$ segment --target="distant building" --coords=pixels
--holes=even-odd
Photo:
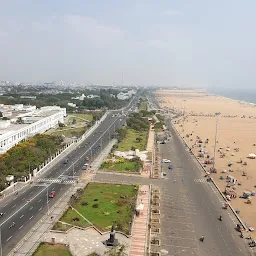
[[[72,103],[68,103],[67,105],[71,107],[74,107],[75,109],[76,105],[77,104]]]
[[[25,99],[36,99],[36,96],[20,96],[20,98]]]
[[[14,105],[6,105],[0,104],[0,111],[5,108],[12,109],[12,111],[8,111],[11,113],[10,120],[0,120],[0,154],[4,153],[17,144],[22,140],[26,139],[35,135],[35,134],[42,133],[49,129],[57,126],[59,122],[64,123],[64,118],[66,115],[66,109],[58,106],[47,106],[40,109],[36,109],[35,106],[25,106],[21,107],[22,104]],[[17,124],[17,120],[21,120],[21,124]]]

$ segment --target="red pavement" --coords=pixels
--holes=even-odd
[[[149,206],[149,200],[150,194],[149,186],[147,185],[142,185],[144,186],[140,186],[140,191],[138,197],[137,203],[143,202],[141,203],[145,204],[143,209],[140,213],[140,215],[135,217],[132,235],[130,251],[130,256],[142,256],[146,255],[146,245],[147,243],[146,238],[147,240],[148,225],[147,220],[148,222]]]

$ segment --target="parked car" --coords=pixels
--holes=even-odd
[[[89,165],[89,163],[88,165],[87,163],[83,165],[82,170],[87,170],[87,169]]]
[[[162,163],[170,163],[172,162],[168,159],[162,159]]]
[[[54,191],[53,191],[49,194],[49,198],[54,198],[56,196],[56,192]]]

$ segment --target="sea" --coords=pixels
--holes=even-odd
[[[213,89],[206,89],[207,93],[222,96],[233,99],[247,102],[256,104],[256,88],[254,89],[243,89],[231,88],[227,89],[219,88],[215,88]]]

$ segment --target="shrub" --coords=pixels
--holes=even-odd
[[[94,208],[98,208],[99,205],[96,203],[97,204],[93,204],[92,207]]]

